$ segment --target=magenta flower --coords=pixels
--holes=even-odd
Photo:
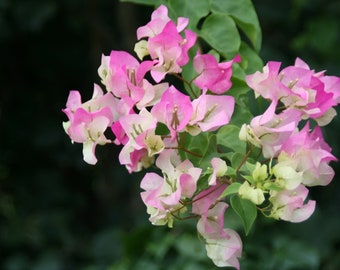
[[[209,210],[212,205],[215,204],[219,197],[225,189],[227,186],[226,184],[222,184],[218,182],[217,184],[209,187],[209,188],[202,191],[196,195],[193,199],[192,209],[192,213],[202,216],[207,216]]]
[[[333,107],[339,103],[339,96],[340,78],[333,76],[325,76],[323,72],[315,73],[315,71],[310,69],[308,65],[297,57],[294,66],[285,67],[280,73],[279,70],[281,63],[277,62],[268,62],[261,73],[260,71],[246,77],[247,84],[256,92],[257,96],[260,95],[267,99],[274,101],[280,101],[284,104],[286,108],[294,108],[299,110],[302,118],[305,119],[311,118],[316,120],[319,125],[325,125],[329,123],[336,114]]]
[[[186,18],[179,17],[176,25],[168,16],[168,11],[166,6],[162,5],[152,13],[151,20],[148,24],[137,29],[137,37],[139,41],[142,37],[149,39],[143,43],[143,49],[142,56],[149,54],[151,59],[155,61],[155,65],[152,67],[151,74],[154,80],[158,83],[164,78],[167,73],[181,73],[181,67],[189,62],[188,50],[196,43],[196,33],[189,30],[185,30],[185,39],[180,34],[188,24],[189,20]],[[148,52],[144,52],[146,46]]]
[[[186,38],[183,38],[178,32],[176,26],[173,21],[169,21],[165,26],[161,33],[153,37],[149,38],[148,43],[148,49],[150,56],[156,63],[151,70],[151,74],[153,78],[156,82],[160,82],[164,78],[167,73],[180,73],[182,69],[181,70],[181,66],[187,64],[189,60],[188,53],[189,49],[193,46],[196,41],[196,34],[189,30],[185,31]]]
[[[239,62],[240,60],[239,55],[232,60],[227,62],[218,63],[216,59],[213,55],[209,54],[197,54],[194,59],[194,67],[196,71],[199,75],[194,81],[195,85],[204,91],[210,90],[212,92],[216,94],[221,94],[225,92],[231,88],[232,84],[231,80],[232,72],[232,64],[235,62]]]
[[[163,94],[160,102],[155,105],[151,110],[152,115],[156,118],[158,122],[161,122],[167,125],[171,132],[172,140],[176,137],[177,132],[183,131],[190,120],[192,116],[193,112],[193,108],[191,102],[190,97],[179,92],[174,86],[170,86]]]

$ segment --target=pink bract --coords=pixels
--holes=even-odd
[[[201,55],[202,54],[197,54],[194,59],[194,67],[196,71],[199,75],[194,81],[195,85],[204,91],[210,90],[212,92],[216,94],[221,94],[225,92],[231,88],[232,82],[230,81],[232,73],[232,66],[233,62],[238,62],[240,57],[236,57],[232,60],[227,62],[218,63],[215,57],[211,54],[207,54]]]

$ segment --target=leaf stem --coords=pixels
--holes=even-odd
[[[176,73],[173,73],[174,76],[180,80],[189,87],[190,91],[190,93],[189,94],[195,98],[199,98],[198,97],[194,91],[192,87],[191,83],[184,79],[183,77]]]
[[[246,154],[240,163],[238,167],[237,166],[235,173],[236,171],[236,175],[238,172],[244,164],[249,157],[252,152],[254,148],[254,146],[251,146],[251,147]]]

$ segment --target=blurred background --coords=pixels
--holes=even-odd
[[[108,55],[111,50],[123,50],[132,52],[135,41],[135,32],[138,26],[143,25],[149,20],[152,11],[150,7],[121,3],[117,0],[0,0],[0,231],[0,269],[9,270],[32,269],[36,270],[79,269],[93,270],[102,269],[116,270],[135,269],[217,269],[206,256],[204,247],[195,233],[195,224],[188,221],[172,230],[150,225],[145,207],[139,197],[139,183],[143,174],[129,175],[125,169],[118,164],[117,158],[120,148],[115,146],[97,147],[99,163],[94,167],[82,161],[81,145],[72,145],[61,124],[66,118],[61,111],[65,106],[69,90],[80,90],[84,101],[91,97],[94,83],[101,83],[97,73],[102,53]],[[244,243],[244,255],[241,261],[242,269],[340,269],[340,177],[339,164],[332,163],[337,175],[329,186],[311,188],[311,197],[317,201],[317,210],[309,220],[301,224],[270,221],[260,218],[247,237],[239,230]],[[336,0],[300,0],[278,1],[254,0],[263,32],[263,44],[261,55],[265,61],[270,60],[283,61],[283,66],[292,64],[298,55],[316,70],[327,69],[327,74],[340,76],[340,2]],[[335,155],[340,159],[340,115],[325,130],[324,134]],[[240,223],[231,217],[226,223],[240,229]]]

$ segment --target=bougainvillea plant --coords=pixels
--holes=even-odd
[[[207,254],[216,266],[231,266],[239,269],[239,259],[242,254],[242,241],[237,232],[229,228],[224,216],[230,206],[241,218],[247,235],[259,212],[269,218],[301,223],[311,216],[317,202],[308,198],[309,187],[329,184],[335,174],[329,162],[336,161],[323,137],[321,127],[327,125],[337,113],[334,108],[340,101],[340,78],[312,70],[303,60],[296,58],[294,65],[282,68],[280,62],[271,61],[263,65],[258,55],[261,42],[261,32],[254,8],[250,0],[231,1],[225,0],[184,0],[162,1],[140,0],[132,2],[156,5],[150,21],[137,29],[135,49],[136,57],[125,51],[112,51],[109,56],[103,55],[98,72],[104,90],[95,83],[92,99],[83,103],[79,91],[70,91],[64,112],[69,120],[62,125],[72,141],[83,144],[83,157],[88,164],[96,164],[97,160],[95,152],[97,145],[114,144],[122,146],[118,160],[131,173],[147,169],[151,166],[159,169],[146,172],[140,184],[141,196],[152,224],[172,227],[182,219],[191,218],[197,222],[197,231],[206,248]],[[176,86],[169,81],[177,81]]]

